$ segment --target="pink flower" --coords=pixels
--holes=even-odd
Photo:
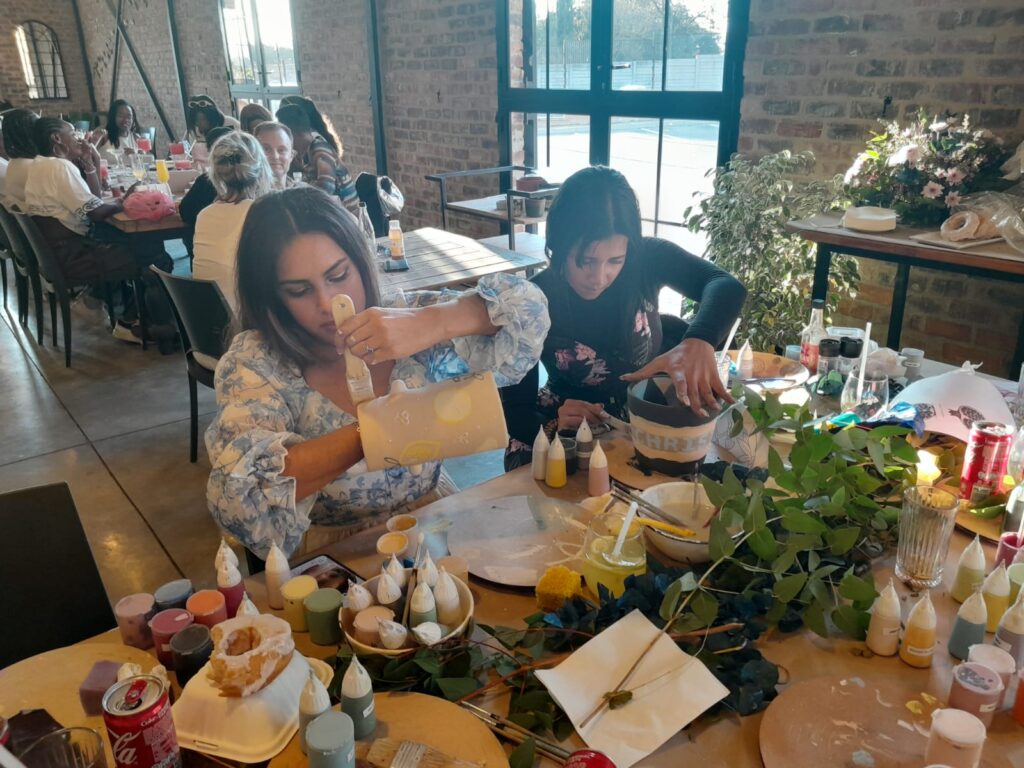
[[[634,332],[648,337],[651,333],[648,318],[644,309],[640,309],[636,314],[634,328]]]
[[[578,342],[575,344],[576,354],[576,361],[593,361],[596,357],[596,352],[588,346]]]
[[[951,208],[959,203],[961,199],[960,195],[956,191],[952,191],[947,194],[945,198],[945,202],[946,206]]]
[[[965,176],[963,172],[958,168],[954,167],[944,171],[945,177],[949,185],[958,185],[964,180]]]
[[[561,370],[568,370],[570,364],[573,359],[573,356],[570,350],[564,349],[555,350],[556,366]]]
[[[936,199],[942,195],[944,189],[942,185],[930,180],[922,189],[921,193],[925,198],[932,199]]]

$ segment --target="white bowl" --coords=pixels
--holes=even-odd
[[[642,498],[663,510],[672,521],[685,528],[694,531],[695,538],[685,538],[645,526],[645,535],[649,544],[669,558],[690,564],[704,563],[711,560],[708,544],[710,531],[709,524],[716,511],[700,483],[681,481],[659,484],[642,492]],[[656,520],[641,507],[637,510],[639,516]],[[696,508],[693,504],[695,484],[698,502]]]
[[[413,653],[419,646],[410,630],[406,647],[391,650],[380,647],[367,645],[354,638],[353,627],[355,612],[344,606],[340,613],[339,622],[347,642],[358,655],[379,655],[398,657]],[[442,643],[469,634],[472,630],[472,621],[475,610],[475,602],[471,591],[461,579],[451,576],[456,586],[460,599],[461,621],[439,642]],[[380,575],[378,574],[362,584],[371,594],[376,595],[377,585]],[[412,573],[412,569],[406,569],[407,582]],[[401,617],[396,615],[395,621],[400,621]]]

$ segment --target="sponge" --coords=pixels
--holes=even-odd
[[[94,664],[88,675],[79,688],[80,701],[87,716],[98,716],[102,714],[102,699],[105,693],[117,680],[117,673],[122,663],[116,661],[100,660]]]

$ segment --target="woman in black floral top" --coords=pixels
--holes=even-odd
[[[732,401],[717,375],[714,351],[724,340],[746,297],[745,288],[730,274],[668,241],[642,236],[639,207],[634,192],[622,174],[607,167],[590,167],[573,174],[562,186],[547,219],[547,247],[551,265],[532,279],[547,296],[552,324],[540,358],[548,374],[548,383],[540,391],[537,367],[518,385],[501,390],[511,440],[504,461],[507,470],[530,462],[532,443],[542,424],[550,436],[558,429],[575,429],[584,418],[595,425],[610,415],[625,418],[628,383],[665,372],[673,378],[680,400],[697,411],[718,408],[716,397]],[[676,317],[658,315],[658,295],[661,287],[670,287],[700,304],[689,324]]]

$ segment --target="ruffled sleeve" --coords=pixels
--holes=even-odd
[[[283,392],[287,382],[287,371],[282,375],[285,366],[273,356],[255,332],[245,332],[238,335],[217,366],[215,384],[218,413],[204,435],[212,467],[207,489],[209,509],[217,523],[250,550],[264,559],[274,541],[288,554],[296,549],[310,524],[309,515],[316,498],[314,494],[299,502],[295,500],[296,480],[282,475],[288,446],[302,440],[294,431],[295,418]]]
[[[430,348],[414,356],[426,369],[428,380],[438,381],[476,371],[493,371],[498,386],[508,386],[519,382],[538,362],[550,324],[546,297],[540,289],[526,280],[503,273],[482,277],[473,292],[485,302],[490,320],[498,329],[496,335],[460,337]],[[441,292],[425,291],[405,293],[395,304],[413,307],[421,307],[455,299],[462,293],[446,290]]]

